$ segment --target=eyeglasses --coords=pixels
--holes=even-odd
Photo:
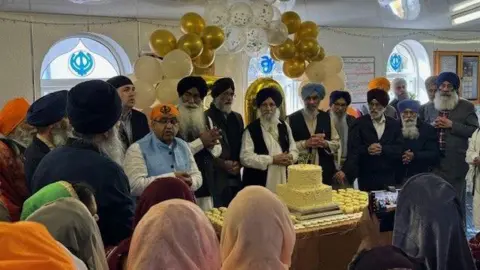
[[[452,90],[454,89],[453,85],[449,83],[445,82],[446,83],[443,83],[438,87],[439,89]]]
[[[169,124],[176,125],[178,124],[178,120],[175,118],[162,118],[158,120],[153,120],[153,121],[164,125]]]
[[[223,93],[219,95],[223,98],[235,98],[236,96],[234,92],[223,92]]]

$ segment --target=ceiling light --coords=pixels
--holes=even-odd
[[[471,10],[468,12],[455,15],[452,16],[452,25],[457,25],[465,23],[471,21],[475,20],[480,19],[480,8],[476,8],[478,9]]]
[[[470,1],[466,1],[453,5],[450,10],[452,13],[461,11],[473,6],[477,4],[480,4],[480,0],[468,0]]]

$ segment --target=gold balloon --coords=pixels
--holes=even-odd
[[[209,89],[212,87],[216,80],[220,79],[222,77],[215,76],[205,75],[200,76],[205,80]]]
[[[286,116],[286,107],[285,96],[283,90],[281,86],[278,82],[271,78],[263,77],[264,78],[259,78],[252,82],[248,88],[245,95],[244,107],[245,115],[245,121],[247,125],[257,119],[257,109],[255,103],[256,96],[259,91],[265,88],[271,87],[277,89],[282,95],[284,101],[280,108],[280,119],[285,120]]]
[[[203,31],[205,27],[205,20],[198,14],[193,12],[189,12],[185,14],[184,14],[181,19],[181,29],[184,34],[186,34],[190,33],[200,35]]]
[[[206,26],[202,34],[202,40],[205,48],[207,49],[211,49],[215,50],[221,47],[223,44],[225,40],[225,35],[223,30],[217,26]]]
[[[315,40],[318,36],[319,32],[317,24],[311,21],[306,21],[301,23],[299,30],[295,33],[295,37],[294,39],[295,43],[296,43],[303,39],[308,38],[315,38]]]
[[[193,74],[196,75],[201,75],[214,76],[215,74],[215,62],[213,62],[213,64],[207,68],[201,68],[194,66],[194,69]]]
[[[281,61],[280,60],[274,53],[274,49],[272,45],[270,48],[270,56],[273,60],[277,61]]]
[[[320,47],[316,38],[302,38],[296,45],[296,50],[300,56],[301,58],[308,59],[312,59],[316,57],[319,53],[320,51]]]
[[[293,58],[293,59],[285,61],[283,64],[283,71],[286,76],[293,79],[302,76],[305,71],[306,67],[305,61],[302,59],[297,58]]]
[[[161,29],[154,31],[151,35],[149,41],[149,45],[152,51],[157,55],[161,57],[163,57],[171,51],[175,49],[176,47],[177,41],[175,37],[170,31],[162,29]]]
[[[294,42],[289,38],[285,42],[278,46],[273,46],[273,54],[279,59],[284,61],[287,60],[292,59],[295,55],[295,51],[296,51]]]
[[[281,21],[287,26],[289,35],[290,34],[293,34],[297,32],[300,29],[301,21],[300,17],[296,12],[290,11],[287,12],[283,13],[281,17]]]
[[[185,34],[178,40],[177,44],[177,48],[184,51],[185,52],[193,59],[198,58],[196,57],[200,56],[203,51],[204,47],[201,39],[199,35],[193,34]]]
[[[324,48],[320,46],[320,48],[319,52],[316,57],[312,58],[310,61],[318,62],[323,60],[325,57],[325,52]]]
[[[196,58],[195,58],[193,62],[194,66],[202,68],[207,68],[211,65],[212,65],[215,59],[215,51],[212,49],[204,49],[202,53]]]

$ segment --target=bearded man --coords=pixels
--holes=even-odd
[[[428,112],[427,109],[430,110],[435,109],[434,106],[429,105],[432,104],[434,100],[437,89],[438,88],[436,82],[438,76],[429,76],[425,81],[425,86],[429,100],[427,104],[421,105],[421,106],[419,110],[419,118],[421,119],[425,119],[427,114],[432,114],[432,112]]]
[[[29,108],[27,116],[27,123],[36,128],[37,133],[34,137],[32,142],[25,151],[25,174],[28,187],[29,186],[34,173],[38,165],[46,154],[55,148],[65,145],[68,138],[71,134],[68,121],[66,118],[66,107],[68,91],[67,90],[63,90],[46,95],[35,101]]]
[[[468,140],[478,127],[478,119],[473,104],[466,100],[458,98],[458,90],[460,86],[460,79],[455,73],[449,72],[444,72],[439,75],[436,82],[438,88],[437,89],[433,103],[429,104],[425,107],[424,121],[434,126],[437,131],[437,136],[441,153],[441,158],[439,166],[433,171],[451,184],[455,188],[458,198],[462,204],[461,208],[465,215],[465,206],[466,184],[465,177],[469,167],[465,160],[466,152],[468,148]]]
[[[198,205],[205,211],[209,210],[213,208],[213,202],[212,195],[216,193],[214,189],[215,185],[214,159],[219,157],[222,151],[222,148],[219,141],[222,138],[220,130],[214,126],[212,121],[206,114],[203,107],[203,101],[208,92],[208,87],[205,81],[202,77],[192,76],[181,79],[177,86],[177,91],[180,98],[178,109],[179,109],[179,137],[188,142],[191,150],[194,155],[197,165],[202,174],[203,184],[195,193]]]
[[[301,94],[305,108],[290,115],[287,122],[291,126],[294,139],[301,158],[307,163],[320,165],[323,171],[322,175],[324,184],[332,185],[333,177],[336,171],[334,159],[334,154],[340,147],[340,142],[336,128],[332,128],[332,122],[328,113],[318,109],[319,104],[325,97],[326,91],[323,85],[316,83],[309,83],[301,88]]]
[[[220,78],[213,84],[211,94],[214,100],[206,113],[212,120],[215,126],[219,128],[222,132],[222,138],[220,139],[222,150],[221,156],[215,159],[215,192],[213,196],[215,207],[227,207],[231,201],[241,189],[242,185],[240,171],[241,167],[240,160],[241,136],[238,135],[243,133],[244,127],[243,117],[238,113],[232,111],[232,106],[235,96],[235,88],[234,81],[230,78]]]
[[[257,93],[255,100],[258,118],[247,126],[242,138],[242,147],[240,155],[241,164],[244,166],[243,181],[244,186],[255,185],[263,186],[275,193],[278,184],[285,184],[287,181],[287,166],[294,164],[297,160],[298,156],[298,152],[292,132],[288,124],[279,119],[279,108],[283,101],[281,93],[276,88],[264,88]]]
[[[389,104],[397,110],[396,117],[396,119],[400,119],[400,116],[398,112],[398,104],[400,101],[410,99],[408,95],[407,87],[407,83],[405,79],[401,78],[396,78],[392,81],[394,92],[395,98]]]
[[[398,163],[402,156],[403,138],[401,130],[400,123],[394,119],[384,114],[387,105],[389,101],[389,95],[382,89],[374,89],[367,92],[367,98],[370,114],[362,116],[355,121],[351,129],[351,137],[349,137],[349,142],[347,163],[350,168],[358,177],[359,188],[364,191],[383,190],[389,186],[395,186],[396,182],[395,173]]]
[[[124,168],[130,182],[131,194],[136,197],[141,196],[145,189],[154,181],[160,178],[175,177],[185,182],[194,191],[198,190],[202,184],[202,176],[197,166],[193,155],[187,143],[181,139],[176,137],[179,126],[178,119],[179,113],[177,108],[170,104],[164,104],[155,106],[152,110],[150,115],[152,131],[146,136],[130,146],[126,154],[124,164]]]
[[[142,138],[150,132],[147,117],[141,112],[132,108],[135,106],[136,98],[136,90],[132,81],[126,76],[119,75],[106,81],[116,88],[122,102],[122,115],[120,119],[120,132],[122,140],[126,149],[133,143]]]
[[[33,137],[34,128],[25,123],[26,116],[30,104],[23,98],[16,98],[8,101],[0,112],[0,134],[4,135],[0,137],[0,203],[4,205],[7,209],[12,222],[19,221],[23,204],[30,194],[27,187],[25,179],[23,159],[23,153],[28,142]]]
[[[122,112],[122,102],[115,88],[108,83],[100,80],[91,80],[79,84],[72,88],[68,94],[67,109],[68,118],[73,128],[73,137],[68,140],[66,145],[53,150],[44,157],[38,166],[31,183],[31,189],[33,193],[47,185],[62,179],[71,183],[85,182],[93,188],[97,202],[99,219],[98,225],[106,248],[117,244],[122,240],[130,236],[132,231],[133,202],[130,196],[130,189],[128,179],[121,166],[123,160],[124,150],[118,129],[117,124]]]
[[[402,160],[398,167],[397,178],[397,184],[401,185],[408,179],[416,174],[430,172],[434,166],[436,166],[439,160],[439,147],[435,129],[432,126],[425,123],[418,119],[418,114],[420,107],[420,102],[413,100],[403,100],[398,103],[398,111],[400,112],[402,124],[402,132],[404,140]]]

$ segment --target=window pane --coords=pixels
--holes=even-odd
[[[473,100],[477,99],[478,95],[478,89],[477,85],[478,79],[478,61],[479,61],[478,57],[463,57],[463,69],[462,88],[461,93],[463,98]]]

